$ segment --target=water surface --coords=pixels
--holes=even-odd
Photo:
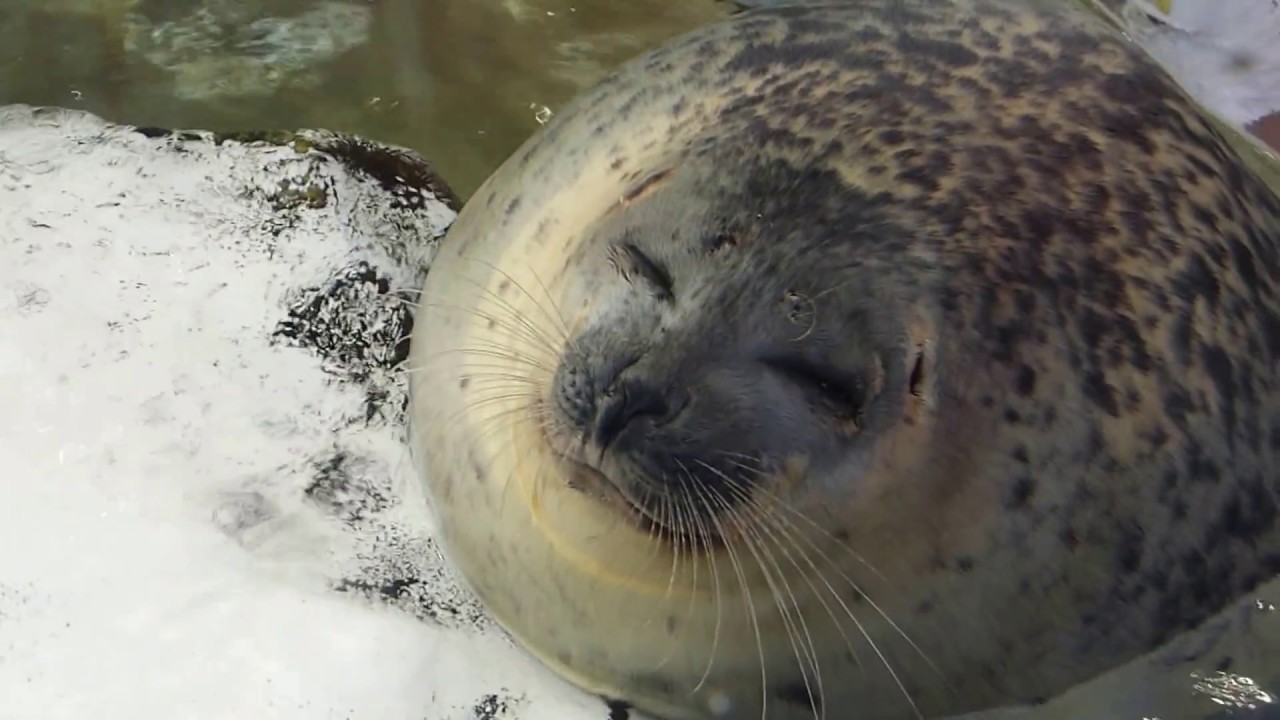
[[[237,0],[0,0],[0,102],[80,107],[112,121],[142,125],[223,130],[316,127],[345,131],[417,149],[432,161],[461,195],[468,194],[538,126],[538,121],[622,61],[689,29],[729,14],[729,6],[717,0]]]

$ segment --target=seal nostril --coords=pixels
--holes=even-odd
[[[608,447],[627,427],[635,419],[642,416],[654,416],[661,417],[668,414],[670,407],[664,394],[651,385],[633,382],[622,386],[612,393],[602,394],[603,403],[597,416],[594,433],[596,442],[602,449]]]
[[[584,427],[590,420],[595,411],[595,402],[590,391],[588,378],[573,362],[565,362],[557,370],[555,384],[555,398],[560,410],[574,427]]]

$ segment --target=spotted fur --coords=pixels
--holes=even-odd
[[[622,200],[642,202],[673,166],[697,167],[713,201],[704,210],[723,227],[704,236],[700,251],[747,269],[701,299],[721,313],[767,289],[774,270],[812,255],[878,268],[866,293],[888,292],[931,317],[937,357],[933,436],[917,453],[936,455],[930,492],[990,499],[962,544],[941,532],[931,546],[931,565],[906,571],[932,578],[911,609],[921,642],[963,698],[932,691],[927,670],[906,681],[928,712],[955,712],[1047,697],[1159,646],[1280,572],[1280,201],[1215,122],[1156,64],[1101,21],[1066,3],[1019,3],[1012,0],[853,0],[788,4],[751,11],[679,39],[632,62],[559,114],[471,201],[494,234],[521,231],[535,247],[565,243],[566,219],[555,193],[580,171],[605,167]],[[773,694],[805,716],[812,698],[796,678],[779,678]],[[566,273],[584,266],[581,252],[563,251]],[[460,254],[480,233],[463,233],[456,240]],[[896,405],[884,415],[906,423],[908,411]],[[874,717],[911,717],[899,706]],[[905,371],[887,386],[907,383]]]

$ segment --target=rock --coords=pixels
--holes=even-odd
[[[608,717],[604,703],[570,689],[511,645],[449,571],[432,537],[432,520],[406,449],[404,360],[416,299],[436,245],[460,204],[427,162],[413,153],[334,133],[311,131],[225,135],[115,126],[78,111],[12,106],[0,108],[0,400],[6,411],[0,430],[0,693],[6,718],[181,717],[438,719],[471,717],[570,720]]]

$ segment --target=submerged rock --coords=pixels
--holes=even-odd
[[[174,75],[174,90],[179,98],[189,100],[210,100],[225,96],[268,96],[286,87],[313,87],[321,82],[324,63],[368,41],[374,11],[365,3],[331,1],[301,2],[293,0],[259,3],[219,0],[174,2],[170,0],[131,0],[131,11],[122,18],[126,51]]]

